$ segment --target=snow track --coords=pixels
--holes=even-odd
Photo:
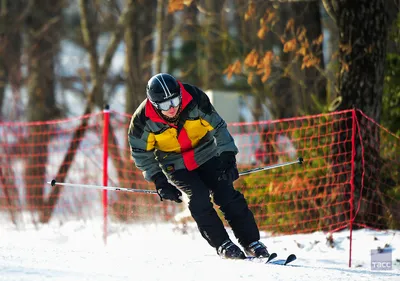
[[[109,281],[124,280],[178,280],[193,281],[216,280],[244,280],[248,281],[257,280],[313,280],[317,281],[326,280],[400,280],[400,266],[396,259],[400,258],[399,232],[389,232],[385,233],[363,230],[354,232],[354,253],[353,268],[348,267],[347,232],[334,234],[334,240],[337,244],[332,248],[325,244],[326,236],[322,233],[264,238],[261,240],[273,251],[278,253],[278,259],[286,257],[289,252],[295,252],[298,259],[288,266],[283,266],[240,261],[222,260],[195,231],[185,235],[174,231],[172,225],[124,226],[114,226],[106,246],[102,242],[101,223],[93,223],[71,222],[59,227],[48,225],[36,231],[33,227],[18,231],[10,227],[0,230],[0,281],[72,280],[76,281],[83,280]],[[393,249],[393,271],[371,271],[369,249],[389,242]]]

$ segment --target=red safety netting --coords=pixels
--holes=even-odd
[[[236,185],[243,190],[255,214],[261,229],[281,233],[288,233],[309,232],[319,230],[335,230],[347,226],[350,219],[351,175],[352,111],[346,111],[338,113],[247,124],[232,124],[230,128],[235,138],[239,140],[241,151],[239,155],[239,160],[253,166],[268,165],[290,161],[300,156],[304,158],[303,165],[288,166],[254,174],[240,178]],[[341,151],[345,146],[349,149]]]
[[[229,128],[240,150],[237,159],[241,171],[256,167],[292,161],[299,157],[305,158],[303,165],[292,165],[243,176],[235,182],[235,187],[244,193],[261,229],[275,233],[296,233],[322,230],[331,232],[349,227],[399,228],[400,218],[399,138],[356,109],[334,113],[262,122],[229,124]],[[1,123],[0,136],[0,217],[20,224],[27,221],[44,222],[54,219],[62,221],[78,218],[88,219],[103,215],[116,221],[127,222],[169,220],[184,210],[185,204],[176,204],[168,202],[160,202],[158,195],[117,191],[105,191],[75,186],[61,186],[51,187],[47,182],[55,178],[60,182],[78,184],[103,185],[103,177],[108,186],[116,186],[139,189],[154,190],[153,185],[145,181],[131,159],[127,138],[130,115],[110,111],[109,116],[109,126],[104,131],[105,113],[98,113],[77,118],[35,123]]]

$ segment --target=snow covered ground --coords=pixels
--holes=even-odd
[[[0,281],[72,280],[76,281],[81,280],[111,281],[120,280],[183,280],[187,281],[238,280],[319,280],[400,280],[400,231],[377,232],[369,230],[358,230],[353,233],[354,241],[353,268],[348,268],[348,231],[333,234],[334,248],[330,247],[326,242],[326,234],[320,232],[311,234],[271,237],[263,234],[262,240],[268,247],[270,251],[276,251],[282,258],[293,251],[299,258],[291,266],[267,265],[244,261],[221,260],[197,232],[193,226],[189,226],[189,234],[184,234],[171,224],[143,225],[133,225],[111,224],[107,245],[103,243],[101,221],[71,222],[60,225],[55,223],[36,228],[27,226],[22,230],[17,230],[13,227],[3,223],[0,232]],[[385,247],[385,243],[391,246],[392,252],[393,269],[389,271],[379,271],[371,270],[370,261],[370,250]]]

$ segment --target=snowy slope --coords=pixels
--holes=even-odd
[[[283,257],[290,252],[297,253],[298,259],[289,267],[259,264],[250,262],[221,260],[192,227],[187,235],[175,230],[174,224],[137,226],[114,224],[110,227],[110,235],[106,246],[102,243],[102,223],[91,221],[89,222],[73,222],[60,225],[46,225],[37,230],[32,226],[18,231],[3,224],[0,233],[0,280],[5,281],[22,280],[26,281],[47,280],[99,280],[111,281],[120,280],[183,280],[187,281],[222,280],[272,280],[276,281],[283,280],[400,280],[400,263],[395,259],[400,259],[400,232],[378,232],[367,230],[354,231],[354,253],[353,268],[348,268],[348,231],[334,234],[335,245],[332,249],[326,243],[326,234],[320,233],[274,237],[263,236],[262,240],[271,251],[275,251]],[[389,243],[393,250],[393,271],[371,271],[370,266],[370,250],[384,245]]]

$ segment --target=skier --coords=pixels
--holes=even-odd
[[[238,150],[224,120],[217,113],[204,92],[195,86],[178,81],[171,74],[160,73],[149,79],[146,90],[147,97],[136,110],[131,119],[129,130],[129,142],[133,159],[137,167],[142,170],[145,179],[154,183],[161,200],[165,199],[181,203],[181,190],[187,194],[189,199],[188,205],[191,215],[195,221],[201,234],[222,258],[244,259],[246,255],[256,257],[269,257],[266,246],[260,240],[260,234],[253,215],[243,195],[233,187],[233,182],[239,177],[235,156]],[[211,201],[211,195],[215,204],[219,206],[244,251],[230,240],[229,236]]]

